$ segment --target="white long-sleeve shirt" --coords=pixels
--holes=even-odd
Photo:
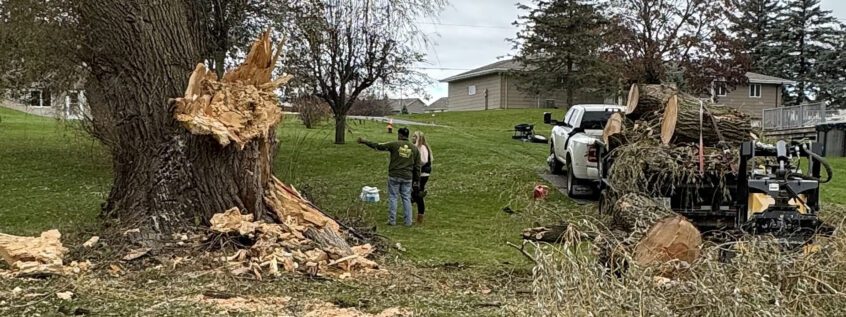
[[[428,146],[422,145],[418,146],[421,162],[421,166],[426,164],[429,163],[430,155]],[[427,173],[421,173],[421,176],[425,176],[427,177],[431,174]]]

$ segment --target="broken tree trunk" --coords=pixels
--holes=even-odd
[[[264,106],[268,100],[278,100],[271,88],[261,86],[270,83],[267,76],[274,68],[272,57],[277,54],[268,53],[269,39],[264,39],[253,48],[262,52],[251,55],[264,59],[253,67],[252,80],[247,80],[239,87],[225,78],[216,82],[197,83],[217,76],[197,77],[189,86],[189,78],[198,63],[209,58],[205,45],[205,29],[196,14],[204,11],[193,2],[170,0],[150,2],[142,6],[129,6],[117,1],[94,0],[81,2],[80,23],[87,34],[82,45],[91,49],[84,61],[92,67],[85,84],[92,117],[93,133],[109,148],[113,163],[113,185],[103,209],[104,218],[117,220],[117,225],[141,229],[143,238],[155,239],[195,229],[197,224],[206,224],[215,213],[234,207],[249,211],[258,219],[270,218],[272,214],[263,199],[272,166],[276,143],[276,117],[274,111]],[[175,97],[191,98],[200,95],[195,102],[208,103],[213,112],[207,116],[224,125],[215,130],[225,137],[195,134],[175,117]],[[220,111],[213,102],[223,98],[239,105],[227,104],[227,111]],[[261,108],[253,113],[242,111],[252,106]],[[222,139],[233,144],[221,146]],[[138,27],[141,20],[145,27]]]

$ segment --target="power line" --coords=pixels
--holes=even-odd
[[[484,25],[478,25],[462,24],[446,23],[424,22],[418,22],[421,24],[435,25],[446,26],[465,27],[472,28],[482,28],[505,29],[512,29],[514,28],[510,26],[506,26]]]
[[[466,68],[459,68],[441,67],[411,67],[416,69],[433,70],[456,70],[463,71],[470,70],[472,69]]]

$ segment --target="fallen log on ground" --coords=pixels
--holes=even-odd
[[[613,272],[626,269],[628,265],[625,260],[626,255],[630,255],[636,265],[643,267],[650,266],[659,266],[670,261],[680,261],[691,263],[697,259],[702,241],[700,231],[684,217],[675,213],[668,208],[659,204],[652,198],[640,194],[630,193],[618,198],[611,208],[612,218],[612,232],[611,237],[602,237],[594,241],[599,261]],[[661,275],[672,275],[672,271],[664,270]]]

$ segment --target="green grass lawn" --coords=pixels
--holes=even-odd
[[[516,217],[500,211],[507,205],[518,211],[526,208],[531,189],[538,181],[537,172],[545,168],[546,145],[511,141],[511,128],[517,123],[534,123],[539,134],[548,135],[549,127],[541,124],[543,110],[494,110],[483,112],[459,112],[404,116],[399,118],[442,125],[438,127],[410,127],[425,132],[430,141],[434,159],[434,172],[430,180],[426,226],[410,228],[386,226],[386,177],[387,155],[354,142],[359,136],[376,141],[395,140],[396,134],[386,134],[383,123],[351,121],[345,146],[332,144],[333,127],[327,123],[315,129],[305,129],[296,119],[288,118],[280,127],[280,147],[275,163],[276,175],[305,192],[327,211],[342,218],[360,217],[377,226],[378,232],[401,244],[408,252],[404,255],[415,262],[458,262],[485,266],[503,262],[522,261],[519,254],[505,245],[505,241],[516,241],[520,229],[530,224],[528,217]],[[70,233],[96,228],[96,215],[110,185],[110,161],[103,148],[73,127],[53,119],[36,117],[0,107],[0,231],[16,234],[33,234],[54,227]],[[841,203],[846,194],[846,176],[836,174],[833,183],[823,185],[824,201]],[[362,186],[378,186],[382,191],[383,202],[372,204],[360,203],[357,198]],[[569,212],[590,214],[592,207],[574,208],[566,198],[556,194],[553,199]],[[831,159],[836,172],[846,171],[846,159]]]
[[[393,140],[397,135],[385,133],[383,124],[375,122],[351,122],[346,145],[333,145],[333,127],[327,124],[315,129],[306,129],[295,119],[286,120],[280,127],[280,145],[275,165],[277,175],[304,191],[326,210],[342,218],[361,217],[378,226],[378,231],[409,251],[405,255],[416,262],[455,262],[484,265],[521,260],[518,253],[504,244],[506,240],[517,241],[519,230],[529,223],[500,211],[505,205],[518,209],[527,202],[532,187],[538,182],[537,171],[543,168],[547,149],[545,145],[511,141],[511,127],[517,123],[534,122],[545,135],[549,129],[541,125],[542,111],[530,110],[496,111],[413,116],[408,119],[434,122],[447,127],[420,127],[430,140],[434,159],[434,172],[429,183],[428,212],[425,227],[385,227],[387,204],[386,181],[387,153],[376,151],[355,143],[357,136],[377,141]],[[108,193],[111,167],[104,149],[73,127],[54,119],[38,117],[0,108],[0,194],[0,232],[29,235],[55,227],[66,233],[96,228],[96,217],[100,204]],[[363,204],[356,198],[364,185],[380,187],[383,201],[377,204]]]
[[[281,178],[302,188],[322,207],[336,214],[363,213],[366,219],[378,225],[378,230],[406,248],[410,257],[416,261],[457,262],[472,264],[494,264],[498,262],[521,260],[519,254],[505,245],[505,240],[518,241],[519,230],[528,224],[501,211],[504,206],[525,204],[532,188],[538,182],[537,171],[544,168],[547,145],[513,141],[511,129],[517,123],[542,121],[542,111],[530,110],[509,111],[499,110],[485,113],[444,113],[435,115],[403,116],[404,119],[435,123],[444,127],[410,127],[412,131],[419,130],[426,134],[433,152],[434,171],[430,179],[426,224],[421,227],[390,227],[383,225],[387,218],[386,189],[387,153],[375,151],[354,141],[360,136],[374,141],[387,141],[396,139],[396,134],[387,134],[383,123],[364,121],[352,122],[345,145],[332,145],[333,127],[328,124],[312,130],[305,130],[296,122],[288,121],[282,126],[280,136],[282,143],[276,162],[276,169]],[[358,203],[357,198],[362,186],[375,186],[381,189],[383,201],[377,204]]]
[[[0,107],[0,232],[18,234],[35,234],[49,228],[59,228],[62,232],[77,231],[94,227],[100,203],[105,200],[111,181],[111,162],[101,146],[85,135],[76,127],[69,126],[54,119],[38,117]]]

